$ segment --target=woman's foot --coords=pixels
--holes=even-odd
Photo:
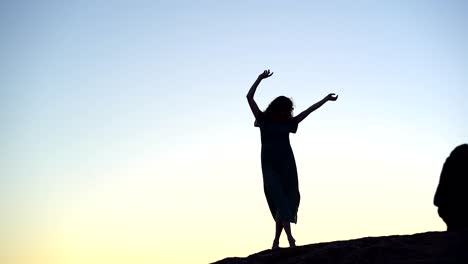
[[[288,238],[289,243],[290,247],[296,247],[295,240],[295,239],[291,237],[292,238]]]
[[[273,241],[272,250],[274,250],[279,248],[279,240],[275,240]]]

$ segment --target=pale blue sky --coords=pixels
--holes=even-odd
[[[267,68],[276,73],[261,85],[255,98],[263,110],[274,97],[283,94],[294,98],[297,111],[301,111],[330,92],[339,94],[339,101],[325,105],[303,123],[292,140],[298,161],[299,173],[309,157],[320,157],[340,168],[340,162],[358,159],[344,181],[361,186],[367,186],[372,175],[358,176],[360,170],[374,159],[418,171],[423,163],[433,175],[408,180],[427,194],[433,192],[443,160],[456,145],[467,141],[468,89],[468,25],[466,1],[287,1],[78,1],[71,3],[60,1],[4,1],[0,6],[1,58],[0,94],[2,128],[1,132],[0,205],[4,230],[20,229],[21,219],[55,218],[72,198],[83,197],[98,183],[111,184],[115,179],[99,174],[134,162],[154,169],[164,163],[184,167],[195,156],[201,169],[190,175],[166,177],[164,171],[156,174],[154,183],[167,190],[186,181],[196,185],[199,177],[205,192],[221,180],[203,174],[204,166],[210,166],[210,160],[224,164],[227,171],[246,166],[241,157],[251,157],[256,170],[239,178],[261,177],[259,169],[259,134],[253,126],[253,119],[245,99],[246,92],[259,73]],[[409,181],[395,174],[395,187]],[[159,197],[155,195],[144,201],[157,205]],[[24,226],[41,226],[25,219]]]

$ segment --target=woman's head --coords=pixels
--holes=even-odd
[[[289,98],[284,96],[280,96],[276,98],[269,104],[269,105],[265,111],[266,117],[270,119],[270,120],[279,121],[284,121],[290,118],[292,118],[292,114],[293,110],[294,109],[292,100]]]

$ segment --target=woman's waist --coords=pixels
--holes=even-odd
[[[286,147],[290,148],[290,141],[288,140],[262,140],[262,148],[273,148]]]
[[[281,157],[292,156],[293,154],[292,148],[288,145],[278,146],[279,145],[273,146],[270,145],[268,146],[263,145],[261,149],[261,152],[262,156]]]

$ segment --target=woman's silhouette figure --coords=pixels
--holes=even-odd
[[[260,74],[250,89],[247,95],[247,99],[250,107],[255,117],[255,126],[260,128],[262,145],[261,154],[261,162],[264,186],[264,190],[270,211],[276,223],[275,234],[272,249],[279,248],[279,240],[283,227],[287,235],[290,247],[295,247],[295,240],[291,232],[290,223],[296,223],[300,197],[298,186],[297,170],[294,155],[289,142],[289,133],[296,133],[298,124],[310,114],[328,101],[336,101],[338,96],[332,93],[328,95],[324,98],[296,116],[292,117],[293,105],[291,100],[284,96],[280,96],[273,100],[264,112],[259,109],[254,99],[254,95],[258,86],[262,80],[270,77],[274,73],[267,70]]]

